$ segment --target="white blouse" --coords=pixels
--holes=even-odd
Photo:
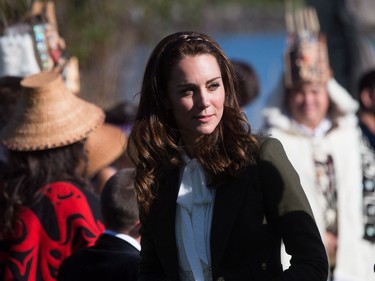
[[[201,164],[195,159],[190,159],[187,155],[183,155],[183,159],[186,164],[183,170],[182,178],[177,200],[176,223],[176,237],[180,271],[180,277],[182,281],[212,281],[210,247],[210,234],[215,193],[215,189],[209,189],[206,184],[206,180],[204,170]]]

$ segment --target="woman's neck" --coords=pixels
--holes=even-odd
[[[182,138],[180,145],[180,147],[182,147],[187,155],[192,159],[196,157],[198,149],[198,144],[195,142],[187,141],[183,139]]]

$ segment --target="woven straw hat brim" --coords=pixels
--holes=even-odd
[[[127,141],[127,137],[123,130],[116,126],[105,123],[97,129],[89,134],[86,144],[86,150],[88,154],[88,162],[87,173],[90,178],[92,177],[102,169],[112,163],[116,160],[125,152]]]
[[[89,133],[103,123],[105,118],[103,110],[95,105],[77,97],[66,89],[63,81],[61,75],[54,73],[40,73],[26,78],[21,82],[22,86],[29,90],[23,93],[14,114],[0,134],[0,138],[4,146],[11,150],[22,151],[32,151],[49,149],[63,146],[71,144],[86,138]]]

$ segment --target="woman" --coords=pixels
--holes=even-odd
[[[141,249],[140,280],[277,280],[327,280],[327,262],[324,248],[307,200],[300,185],[297,175],[287,159],[279,142],[272,139],[259,139],[250,134],[250,127],[236,100],[235,75],[231,64],[217,43],[207,35],[194,32],[179,32],[166,37],[156,46],[148,62],[145,72],[137,117],[130,136],[128,150],[136,166],[135,185],[141,210]],[[293,267],[283,273],[280,258],[280,239],[284,239],[287,249],[293,256]]]
[[[87,134],[102,124],[104,120],[103,111],[94,105],[80,99],[65,89],[62,76],[57,73],[43,73],[30,76],[22,80],[21,84],[25,92],[21,93],[17,108],[0,134],[1,143],[9,150],[8,167],[2,181],[0,192],[0,280],[56,280],[58,269],[62,261],[74,251],[93,244],[104,229],[101,219],[99,200],[89,190],[89,186],[83,175],[86,164],[84,147]]]

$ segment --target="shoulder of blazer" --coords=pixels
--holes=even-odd
[[[289,212],[296,211],[303,211],[307,212],[313,217],[311,209],[300,182],[299,176],[287,156],[281,142],[275,138],[269,137],[259,137],[260,147],[260,151],[258,161],[258,173],[265,200],[266,209],[268,213],[266,217],[273,218],[279,217]]]

